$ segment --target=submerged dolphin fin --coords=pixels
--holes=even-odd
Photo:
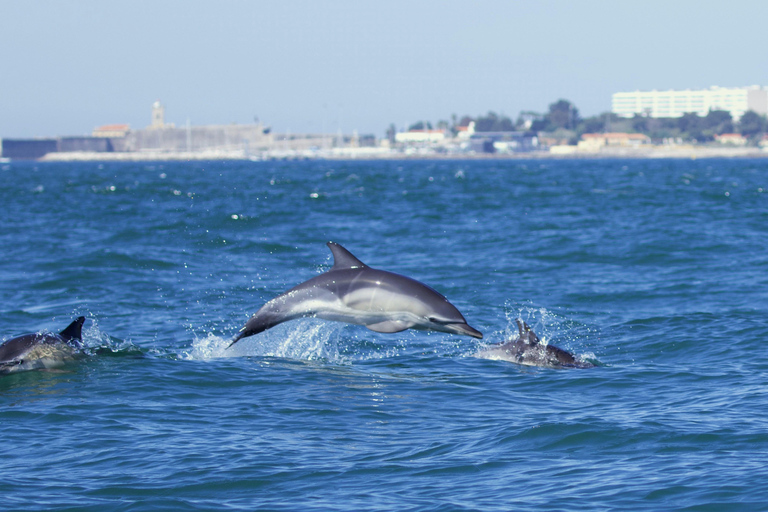
[[[71,340],[81,341],[81,332],[85,319],[84,315],[74,320],[70,325],[60,332],[60,336],[66,341],[73,341]]]
[[[367,328],[375,332],[384,333],[394,333],[403,331],[408,329],[414,326],[415,324],[408,322],[397,320],[387,321],[381,322],[374,324],[366,325]]]
[[[336,270],[362,268],[368,267],[351,253],[339,244],[332,242],[328,242],[327,245],[330,249],[334,258],[334,264],[331,271]]]
[[[518,326],[520,338],[524,340],[531,345],[534,346],[538,345],[541,342],[535,333],[525,322],[520,319],[515,319]]]

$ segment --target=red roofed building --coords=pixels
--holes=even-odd
[[[130,125],[126,124],[112,124],[98,127],[92,133],[92,137],[125,137],[130,130]]]

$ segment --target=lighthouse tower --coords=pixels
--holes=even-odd
[[[164,116],[164,108],[158,99],[158,101],[154,102],[152,106],[152,113],[151,124],[150,128],[155,129],[161,129],[165,127]]]

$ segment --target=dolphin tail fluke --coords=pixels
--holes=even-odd
[[[265,305],[251,317],[235,336],[227,349],[242,339],[258,334],[290,319],[292,317],[283,315],[278,311],[277,313],[273,312],[275,298]]]
[[[60,332],[60,336],[66,341],[81,341],[82,337],[82,327],[86,317],[82,316],[76,319],[66,328]]]

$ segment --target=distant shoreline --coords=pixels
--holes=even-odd
[[[110,153],[96,152],[63,152],[51,153],[36,161],[41,162],[66,162],[89,161],[115,162],[120,161],[187,161],[220,160],[255,161],[291,160],[524,160],[539,159],[544,160],[621,158],[626,159],[687,159],[710,158],[768,158],[768,151],[759,148],[723,147],[672,146],[668,147],[604,148],[598,152],[582,152],[576,151],[560,154],[543,151],[507,154],[469,153],[442,153],[438,152],[410,153],[389,150],[384,152],[376,148],[360,148],[356,151],[335,151],[317,152],[295,151],[268,151],[252,154],[246,154],[241,151],[167,152],[114,152]]]

